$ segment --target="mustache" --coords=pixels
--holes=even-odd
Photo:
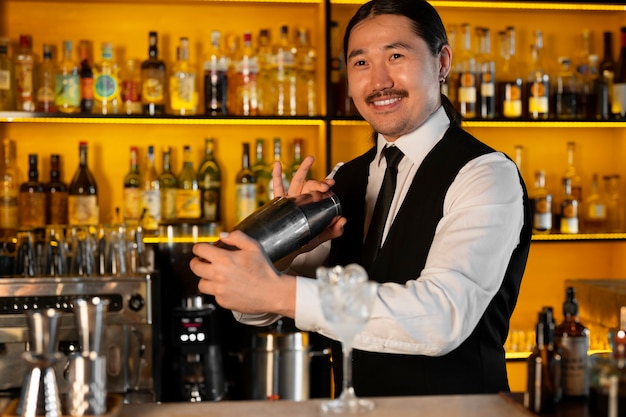
[[[382,99],[386,97],[398,97],[403,98],[408,96],[408,92],[405,90],[395,90],[391,89],[393,90],[388,90],[376,92],[371,94],[366,97],[366,102],[370,103],[377,100]]]

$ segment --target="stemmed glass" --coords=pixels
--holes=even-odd
[[[366,271],[360,266],[356,264],[351,264],[345,267],[337,266],[331,268],[319,267],[316,272],[322,309],[325,318],[331,326],[342,345],[343,357],[343,379],[342,392],[338,398],[322,403],[321,408],[324,413],[340,414],[345,413],[358,413],[370,411],[375,407],[372,401],[358,398],[355,394],[352,383],[352,350],[354,338],[365,326],[371,314],[377,290],[377,284],[369,280]]]

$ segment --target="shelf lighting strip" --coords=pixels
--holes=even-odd
[[[514,9],[537,10],[561,10],[584,11],[626,11],[626,5],[604,4],[559,3],[523,2],[485,1],[451,1],[442,0],[440,1],[429,1],[435,7],[447,8],[498,9]],[[362,1],[354,0],[331,0],[331,4],[358,5],[362,4]]]

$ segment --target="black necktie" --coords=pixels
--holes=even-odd
[[[397,167],[404,154],[395,146],[385,147],[383,153],[387,162],[387,166],[372,216],[366,238],[364,244],[362,260],[366,266],[371,265],[380,248],[383,234],[388,214],[394,195],[397,179]]]

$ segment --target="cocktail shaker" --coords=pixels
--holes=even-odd
[[[334,218],[341,215],[341,207],[339,199],[331,190],[327,192],[312,192],[294,197],[277,197],[270,201],[247,217],[235,226],[233,230],[240,230],[259,242],[272,262],[276,261],[290,254],[304,246],[329,226]],[[236,249],[218,240],[215,245],[223,248]]]

